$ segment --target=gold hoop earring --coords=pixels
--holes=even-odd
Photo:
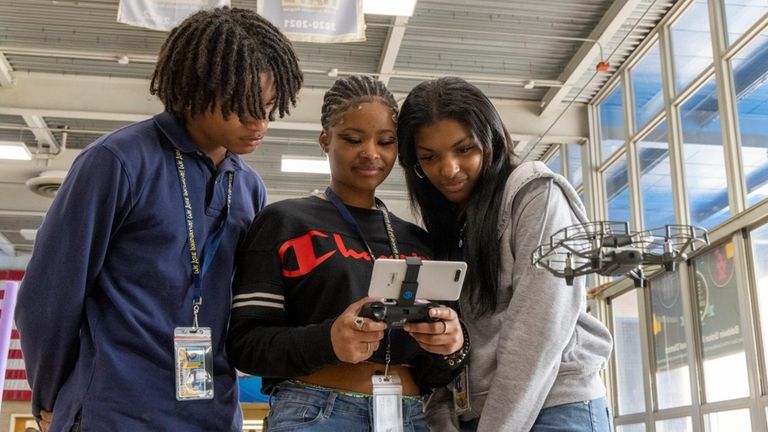
[[[415,174],[419,179],[423,179],[424,177],[425,176],[421,167],[419,164],[415,164],[413,169]]]

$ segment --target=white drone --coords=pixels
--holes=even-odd
[[[626,275],[633,279],[637,287],[643,287],[647,275],[658,269],[665,271],[676,271],[678,264],[685,261],[689,253],[709,244],[708,234],[705,229],[689,225],[670,225],[633,233],[629,231],[627,222],[604,221],[596,221],[566,227],[553,234],[548,244],[541,244],[532,254],[532,263],[539,268],[545,268],[556,276],[565,278],[567,284],[572,285],[574,277],[595,273],[606,276],[619,276]]]

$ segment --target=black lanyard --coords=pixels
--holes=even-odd
[[[375,260],[375,256],[359,225],[348,209],[330,187],[326,187],[325,195],[328,199],[336,208],[342,217],[358,234],[365,246],[373,263]],[[382,201],[375,197],[376,207],[383,215],[386,232],[389,241],[393,256],[395,259],[399,258],[399,252],[393,227],[386,207]]]
[[[194,316],[193,327],[197,329],[197,317],[202,300],[202,277],[212,262],[223,237],[224,230],[228,217],[232,199],[233,171],[228,172],[228,179],[227,202],[224,218],[212,238],[210,245],[207,247],[203,256],[203,264],[201,270],[197,252],[197,245],[195,237],[192,207],[187,184],[185,167],[182,153],[176,148],[175,153],[176,167],[181,186],[187,230],[192,271],[192,279],[195,290],[193,301],[193,308]]]

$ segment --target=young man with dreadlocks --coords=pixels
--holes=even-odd
[[[239,431],[242,427],[234,369],[227,362],[224,343],[231,302],[230,286],[236,248],[256,213],[265,205],[265,187],[260,177],[239,158],[259,146],[275,113],[282,117],[294,104],[303,80],[292,45],[274,26],[250,10],[222,8],[194,14],[171,31],[160,52],[149,90],[163,101],[166,111],[148,120],[119,129],[93,142],[77,158],[42,224],[19,296],[16,317],[33,397],[33,412],[44,430],[139,431]]]

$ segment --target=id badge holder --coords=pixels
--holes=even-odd
[[[403,432],[402,394],[402,387],[400,377],[396,375],[372,375],[373,391],[373,432]]]
[[[180,401],[208,399],[212,399],[214,395],[213,380],[213,359],[211,335],[211,330],[207,327],[177,327],[174,331],[174,346],[176,385],[176,399]]]
[[[468,374],[468,367],[464,367],[459,375],[453,380],[452,384],[453,402],[456,415],[460,415],[471,410]]]

